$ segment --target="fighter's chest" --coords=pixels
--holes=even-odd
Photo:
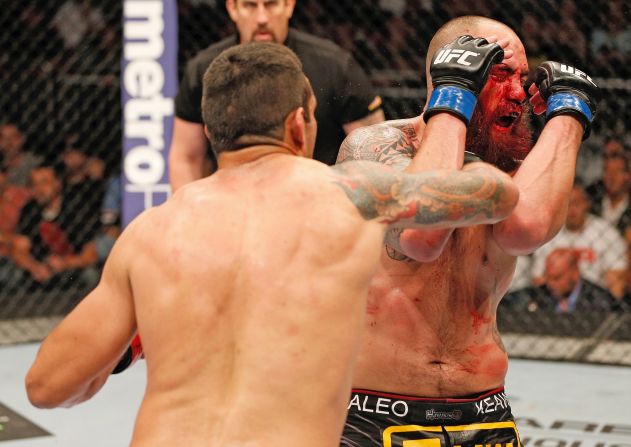
[[[492,296],[506,275],[510,275],[510,257],[503,252],[492,239],[488,225],[455,230],[441,254],[435,261],[423,263],[407,260],[402,261],[384,260],[371,288],[371,301],[385,299],[392,302],[399,302],[403,300],[421,305],[431,299],[434,304],[455,300],[480,301]]]

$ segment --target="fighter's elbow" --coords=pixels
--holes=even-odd
[[[464,165],[463,171],[479,176],[483,183],[485,191],[489,193],[484,197],[492,209],[491,218],[496,222],[509,216],[513,211],[517,205],[519,200],[519,189],[511,177],[497,168],[485,163],[479,162]]]
[[[399,243],[403,254],[416,261],[425,263],[434,261],[441,255],[446,244],[453,229],[439,229],[437,230],[406,230],[401,234]]]
[[[62,404],[56,399],[54,390],[46,380],[29,371],[26,377],[25,382],[26,391],[28,399],[33,406],[42,409],[47,409],[56,408]]]
[[[519,190],[512,180],[508,176],[499,182],[498,187],[499,194],[497,195],[495,209],[496,217],[502,219],[508,217],[513,211],[517,205],[519,200]]]
[[[494,239],[503,250],[509,254],[515,256],[530,254],[550,240],[555,234],[550,234],[549,230],[546,226],[542,224],[535,212],[532,216],[516,218],[512,217],[493,226],[493,235]]]

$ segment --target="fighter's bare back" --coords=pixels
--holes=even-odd
[[[341,190],[322,178],[330,174],[330,169],[311,160],[271,156],[245,166],[219,172],[211,177],[183,188],[166,204],[148,214],[136,227],[125,250],[135,253],[126,260],[134,295],[138,325],[147,358],[148,388],[135,426],[134,445],[192,445],[235,445],[296,445],[311,446],[334,445],[339,437],[347,393],[339,392],[350,387],[352,359],[358,340],[348,334],[360,334],[364,316],[366,285],[377,263],[384,226],[363,220]],[[336,241],[331,240],[329,222],[335,222]]]

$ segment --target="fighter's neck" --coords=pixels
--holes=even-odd
[[[280,143],[276,144],[263,144],[250,146],[233,151],[222,152],[218,158],[218,165],[219,169],[223,169],[245,164],[255,161],[270,155],[286,155],[297,156],[296,152],[289,147]]]

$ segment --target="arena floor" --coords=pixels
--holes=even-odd
[[[524,446],[559,447],[631,447],[631,368],[517,360],[512,360],[506,388],[515,415],[519,417],[518,423]],[[0,447],[46,447],[53,446],[74,447],[127,446],[130,440],[135,412],[142,397],[145,380],[144,363],[140,362],[120,376],[114,376],[99,394],[90,401],[71,409],[39,410],[31,406],[27,400],[23,385],[23,378],[38,349],[38,344],[0,347]],[[159,424],[169,421],[155,421]]]

